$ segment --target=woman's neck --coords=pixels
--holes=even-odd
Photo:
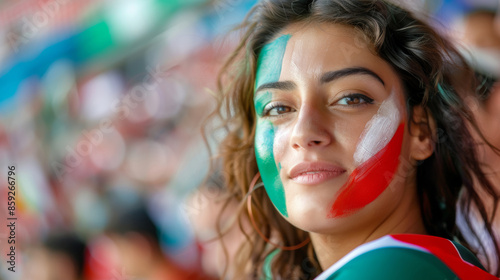
[[[410,200],[402,201],[387,217],[382,223],[369,227],[365,227],[361,230],[343,232],[332,234],[328,234],[310,233],[312,243],[314,247],[316,254],[322,269],[326,269],[335,263],[347,254],[357,247],[363,244],[377,239],[386,235],[393,234],[411,233],[416,234],[426,234],[425,227],[422,218],[418,201],[417,196],[413,196]]]

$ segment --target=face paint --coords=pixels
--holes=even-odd
[[[257,163],[266,192],[274,205],[283,216],[288,217],[284,189],[274,157],[273,149],[275,130],[274,125],[270,121],[258,117],[255,138],[255,150]],[[285,52],[287,43],[291,35],[283,35],[272,42],[264,46],[260,53],[257,64],[257,73],[255,85],[255,90],[261,85],[266,83],[278,81],[280,77],[283,57]],[[272,98],[272,93],[266,92],[255,96],[254,99],[256,112],[258,116],[262,116],[262,113],[265,106]]]
[[[341,188],[328,216],[330,218],[347,216],[364,207],[376,199],[388,186],[392,180],[399,164],[399,157],[403,141],[404,131],[404,124],[400,122],[400,116],[395,93],[392,93],[390,97],[381,105],[377,113],[366,125],[365,129],[361,135],[354,157],[355,163],[359,165],[350,175],[346,184]]]
[[[400,110],[398,109],[396,97],[395,93],[392,93],[386,101],[382,103],[376,115],[366,124],[365,129],[361,135],[354,156],[356,166],[358,166],[371,158],[386,146],[396,132],[400,119]]]

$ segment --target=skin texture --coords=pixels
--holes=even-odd
[[[255,141],[257,162],[261,173],[267,168],[273,169],[270,176],[263,176],[263,181],[271,200],[286,219],[295,226],[309,232],[321,265],[326,268],[358,245],[390,233],[425,233],[420,214],[420,210],[415,188],[415,177],[414,170],[416,161],[432,155],[432,145],[417,125],[410,133],[404,121],[407,115],[401,83],[395,71],[369,48],[357,31],[349,27],[325,23],[312,25],[294,24],[284,29],[276,38],[288,37],[282,59],[269,56],[259,59],[259,65],[274,65],[265,59],[281,62],[279,77],[275,71],[273,78],[261,83],[262,68],[258,68],[255,98],[255,105],[257,116],[257,127]],[[341,208],[350,207],[348,215],[331,215],[332,209],[354,172],[362,163],[355,161],[354,156],[362,135],[367,128],[367,123],[376,116],[382,103],[393,94],[400,119],[393,126],[400,128],[393,142],[389,141],[385,148],[393,143],[390,153],[385,156],[396,165],[389,176],[381,180],[383,185],[374,195],[358,206],[348,202],[357,197],[348,195]],[[298,163],[311,163],[321,162],[337,168],[338,174],[312,184],[305,184],[291,177],[291,171]],[[325,73],[359,67],[369,70],[373,75],[363,71],[331,79],[325,79]],[[356,186],[360,194],[365,187],[370,192],[370,184],[364,183]],[[397,131],[389,133],[385,130],[378,130],[391,140]],[[278,82],[287,82],[278,87],[269,84],[262,90],[262,84]],[[363,94],[366,98],[352,98],[352,94]],[[415,114],[415,118],[425,118],[425,114]],[[366,174],[378,171],[365,170]]]

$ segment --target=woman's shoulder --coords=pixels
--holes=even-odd
[[[447,239],[424,235],[403,234],[399,235],[389,235],[359,246],[320,275],[316,279],[333,279],[337,280],[348,279],[435,279],[498,279],[473,264],[481,265],[473,255],[464,247]]]

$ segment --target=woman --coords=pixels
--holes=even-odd
[[[457,199],[463,188],[474,194],[471,177],[484,178],[476,159],[472,139],[465,125],[470,116],[459,93],[453,88],[445,70],[458,55],[451,45],[407,11],[384,1],[325,0],[321,1],[263,1],[256,6],[243,25],[245,32],[243,40],[223,70],[219,84],[222,96],[218,114],[224,119],[228,133],[220,148],[227,184],[232,195],[243,202],[251,200],[248,215],[240,211],[241,217],[252,221],[256,231],[246,233],[250,246],[243,245],[238,258],[241,278],[310,279],[323,272],[318,279],[408,279],[439,279],[470,278],[497,279],[482,270],[471,253],[453,240],[468,247],[455,223]],[[477,205],[490,237],[492,231],[481,200],[472,194],[469,199]],[[484,189],[492,190],[491,184],[485,179]],[[257,188],[261,177],[265,191]]]
[[[492,183],[497,192],[500,191],[500,138],[500,84],[497,80],[500,76],[500,36],[494,28],[495,20],[495,11],[487,10],[475,10],[464,16],[463,25],[457,27],[462,27],[458,43],[463,46],[463,54],[474,70],[480,85],[468,100],[475,120],[482,135],[471,129],[471,134],[476,140],[477,155],[483,171],[487,177]],[[475,218],[476,214],[473,207],[467,217],[472,221],[477,237],[485,236],[483,241],[485,250],[479,249],[477,238],[468,239],[471,234],[468,228],[463,228],[464,237],[473,248],[477,248],[479,259],[486,263],[485,259],[490,259],[489,271],[495,271],[500,267],[494,256],[495,251],[483,229],[481,221]],[[478,194],[483,200],[487,214],[492,220],[492,225],[496,234],[496,240],[500,240],[500,210],[488,194],[481,190],[481,182],[475,181],[478,186]],[[460,229],[464,223],[465,217],[458,212],[457,223]],[[483,136],[487,141],[483,141]]]

